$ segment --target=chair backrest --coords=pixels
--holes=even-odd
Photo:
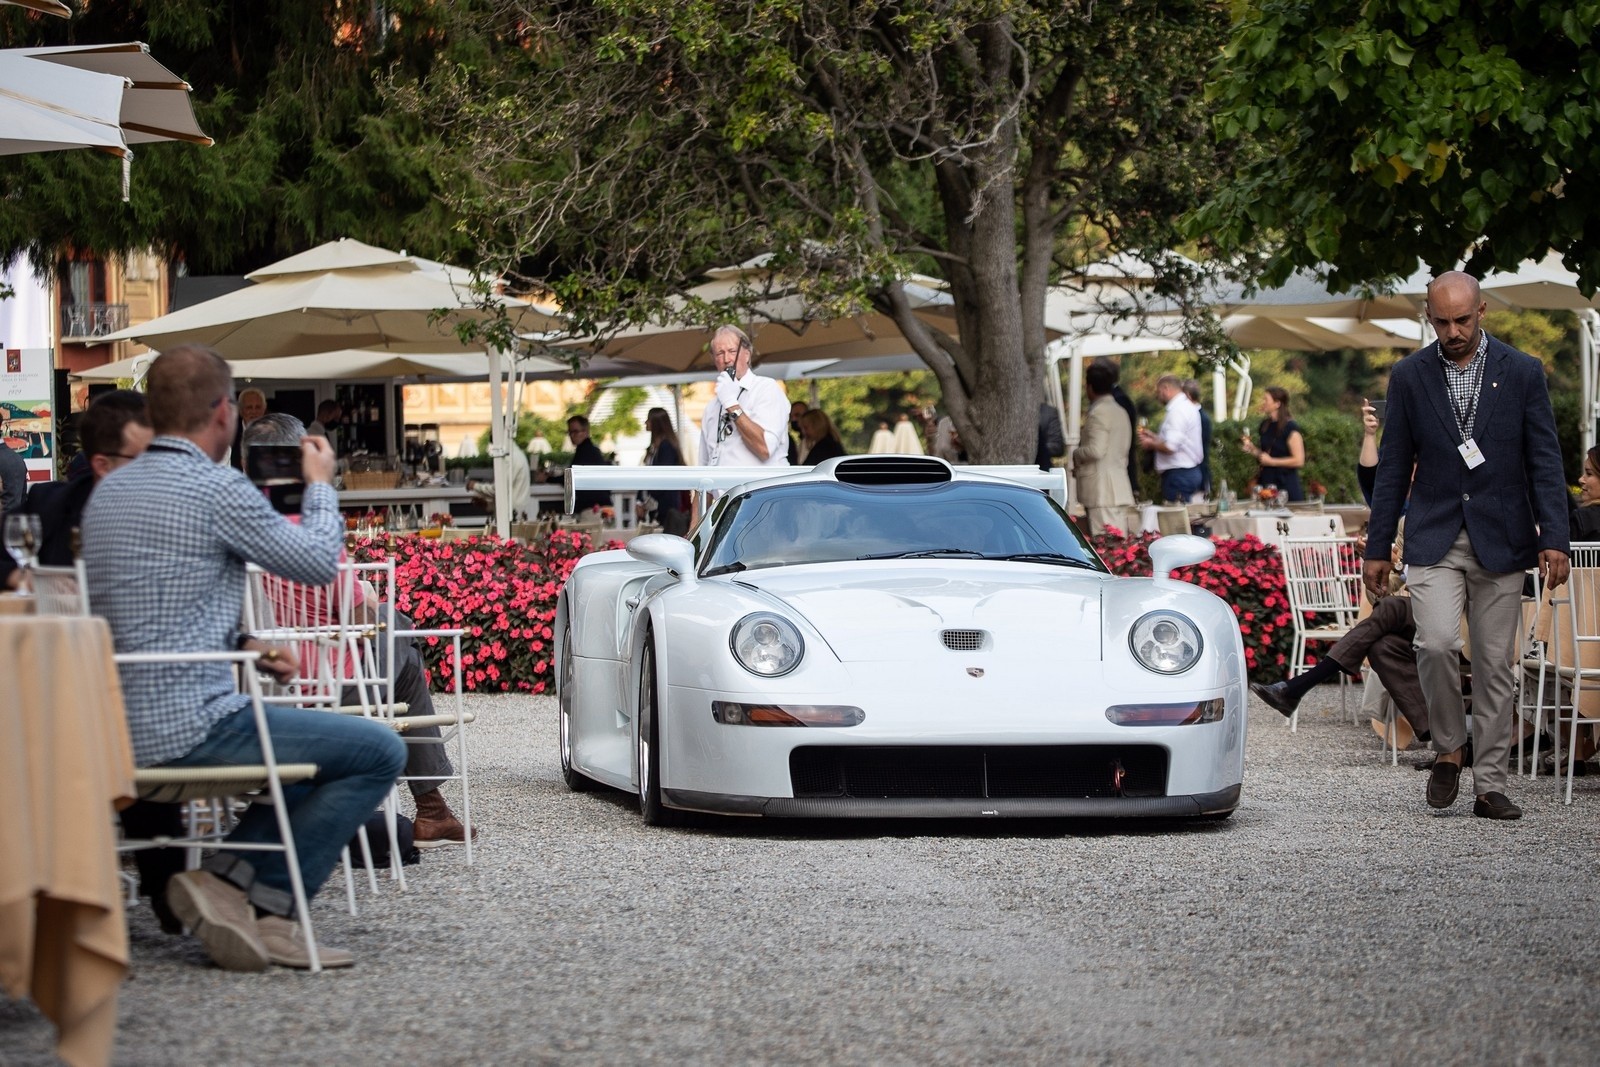
[[[80,559],[70,567],[35,566],[29,569],[29,580],[35,596],[35,614],[50,616],[88,616],[90,612],[87,583],[83,564]]]
[[[1353,624],[1362,602],[1362,562],[1354,538],[1319,537],[1315,538],[1284,538],[1279,545],[1285,573],[1288,600],[1297,626],[1301,626],[1304,613],[1335,613],[1343,623]]]
[[[352,633],[357,626],[355,605],[360,601],[353,566],[341,562],[334,582],[325,586],[304,585],[272,575],[253,565],[247,569],[243,629],[263,640],[292,646],[299,662],[299,673],[287,683],[266,682],[271,697],[289,697],[302,704],[335,705],[344,682],[355,675],[357,650]]]
[[[1156,509],[1156,516],[1158,532],[1162,535],[1177,534],[1188,534],[1191,528],[1188,508],[1184,506],[1167,506]]]

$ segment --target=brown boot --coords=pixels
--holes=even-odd
[[[440,790],[435,789],[416,797],[417,814],[414,823],[414,843],[417,848],[422,849],[464,844],[466,837],[465,827],[449,807]],[[474,827],[473,839],[476,843],[477,831]]]

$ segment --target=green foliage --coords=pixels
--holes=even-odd
[[[564,421],[547,419],[529,411],[523,411],[518,416],[514,437],[517,448],[526,451],[535,437],[541,436],[554,447],[560,444],[565,438],[566,429]],[[480,455],[487,460],[491,441],[491,429],[485,429],[479,436],[477,444]]]
[[[1415,0],[1276,0],[1245,4],[1228,46],[1216,62],[1206,91],[1216,107],[1216,129],[1223,141],[1238,146],[1242,157],[1233,180],[1191,220],[1190,232],[1204,242],[1233,252],[1262,242],[1272,246],[1267,281],[1280,282],[1292,269],[1331,265],[1334,286],[1409,273],[1419,257],[1434,269],[1446,269],[1470,253],[1469,269],[1508,268],[1555,248],[1591,292],[1600,280],[1600,237],[1582,189],[1599,166],[1600,53],[1594,46],[1600,3],[1558,4],[1532,0],[1470,0],[1430,4]]]
[[[880,418],[894,423],[901,413],[913,414],[914,419],[926,407],[937,406],[939,391],[932,374],[926,370],[817,381],[817,403],[838,429],[847,453],[864,453]],[[790,383],[790,399],[810,401],[805,388],[796,388],[797,383]]]
[[[1362,432],[1358,414],[1324,409],[1295,414],[1295,422],[1300,426],[1305,445],[1306,463],[1301,472],[1301,483],[1308,496],[1314,495],[1312,483],[1323,485],[1329,503],[1360,503],[1362,499],[1356,472]],[[1260,419],[1229,420],[1219,424],[1215,430],[1212,459],[1214,484],[1219,486],[1224,477],[1236,495],[1243,497],[1260,469],[1255,457],[1243,450],[1240,444],[1242,434],[1247,428],[1253,440],[1257,437]]]
[[[639,432],[642,427],[634,413],[635,409],[649,397],[649,391],[642,387],[627,387],[612,390],[615,399],[611,414],[605,419],[590,425],[591,435],[597,442]],[[593,400],[599,397],[599,389],[591,393],[591,413]]]
[[[911,0],[891,5],[830,0],[751,4],[741,0],[600,0],[584,4],[517,4],[530,46],[487,63],[440,63],[422,82],[395,80],[390,95],[431,128],[448,129],[448,161],[466,172],[445,194],[485,261],[557,296],[580,334],[660,318],[705,269],[768,254],[776,285],[808,321],[875,313],[892,317],[936,377],[948,409],[977,458],[1021,461],[1030,455],[1043,368],[1045,287],[1061,270],[1121,249],[1165,249],[1173,243],[1173,219],[1199,202],[1221,165],[1203,120],[1202,71],[1227,29],[1227,8],[1214,0],[1116,0],[1091,4],[1038,0]],[[913,270],[939,274],[948,284],[956,315],[932,328],[906,305],[903,284]],[[765,294],[752,290],[719,309],[693,308],[694,317],[731,315]]]
[[[158,2],[80,4],[72,20],[36,18],[7,7],[0,15],[0,46],[140,40],[148,43],[154,56],[195,88],[192,98],[201,127],[217,141],[211,148],[169,143],[136,146],[129,203],[121,202],[119,161],[89,150],[12,156],[0,174],[0,261],[25,251],[42,267],[68,248],[108,256],[150,246],[196,273],[242,273],[325,240],[346,236],[434,258],[466,259],[472,245],[442,198],[447,187],[467,196],[467,176],[450,163],[449,138],[386,102],[379,92],[380,77],[404,82],[426,77],[439,63],[478,63],[515,42],[496,43],[509,26],[493,0],[392,0],[371,6],[331,0],[162,0]]]

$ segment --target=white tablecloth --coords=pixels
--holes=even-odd
[[[1338,514],[1229,512],[1219,515],[1210,522],[1213,539],[1235,539],[1251,534],[1263,542],[1275,544],[1285,537],[1346,536],[1342,517]]]

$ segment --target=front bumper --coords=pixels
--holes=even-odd
[[[797,818],[1138,818],[1220,815],[1233,811],[1239,805],[1242,783],[1216,791],[1190,795],[1153,797],[1067,798],[791,798],[732,795],[680,789],[662,789],[663,799],[670,807],[721,814]]]

